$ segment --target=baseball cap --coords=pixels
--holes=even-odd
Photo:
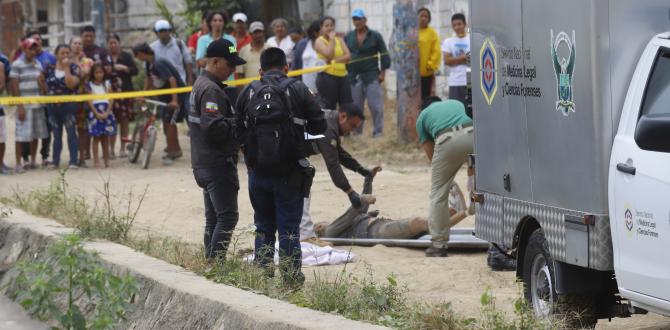
[[[246,61],[239,56],[237,50],[232,42],[224,38],[221,38],[212,42],[211,42],[206,51],[206,58],[225,58],[230,64],[235,65],[241,65],[246,64]]]
[[[169,22],[165,20],[159,20],[155,22],[154,31],[157,32],[168,30],[171,30],[172,28]]]
[[[232,18],[233,23],[234,22],[241,21],[246,23],[247,21],[247,16],[243,13],[239,12],[235,14],[234,14]]]
[[[32,46],[37,45],[37,41],[35,39],[31,38],[27,38],[22,41],[21,45],[24,50],[30,49]]]
[[[366,18],[365,13],[362,9],[354,9],[352,12],[352,18]]]
[[[252,34],[253,33],[257,31],[264,31],[264,27],[263,23],[259,21],[255,21],[250,24],[249,30]]]

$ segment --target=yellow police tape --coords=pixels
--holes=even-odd
[[[44,104],[59,103],[82,102],[97,100],[110,100],[132,98],[149,97],[172,94],[188,93],[192,90],[191,86],[177,88],[142,91],[126,92],[103,94],[60,95],[36,96],[0,97],[0,105],[6,105],[10,106],[26,104]],[[291,71],[288,74],[289,78],[306,74],[324,71],[334,64],[332,64]],[[261,78],[258,76],[228,81],[224,83],[229,86],[243,86]],[[382,56],[388,54],[388,52],[381,54],[381,53],[352,61],[349,64]]]

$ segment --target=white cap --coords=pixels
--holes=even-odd
[[[154,32],[157,32],[163,30],[170,30],[172,29],[170,24],[168,21],[164,20],[158,20],[155,24],[154,28]]]
[[[232,21],[235,22],[240,21],[240,20],[246,23],[247,21],[247,16],[243,13],[239,12],[235,14],[234,14],[232,18]]]

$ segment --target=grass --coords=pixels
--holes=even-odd
[[[102,187],[98,191],[100,198],[93,203],[87,202],[83,196],[68,187],[65,171],[48,187],[27,192],[15,190],[10,197],[0,198],[1,202],[40,216],[52,218],[66,225],[78,229],[84,238],[104,239],[126,245],[148,255],[188,269],[213,281],[290,302],[296,305],[388,327],[400,329],[563,329],[562,322],[556,321],[549,322],[535,318],[531,310],[520,298],[514,302],[514,315],[507,315],[496,307],[495,299],[488,290],[482,295],[479,318],[467,318],[454,312],[449,303],[427,303],[413,301],[407,297],[407,289],[391,275],[380,281],[375,280],[370,267],[363,277],[357,277],[347,271],[346,266],[334,276],[325,276],[313,269],[313,278],[305,283],[301,289],[285,284],[280,277],[272,277],[263,269],[243,258],[252,251],[240,247],[240,240],[253,233],[249,231],[235,234],[226,259],[210,265],[205,258],[202,246],[151,234],[139,234],[132,232],[132,227],[146,195],[148,186],[139,195],[130,190],[120,196],[113,195],[109,179],[103,179]],[[2,209],[2,216],[9,216],[9,210]]]

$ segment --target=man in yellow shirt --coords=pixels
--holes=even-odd
[[[237,67],[238,78],[248,78],[260,76],[259,70],[261,66],[260,61],[260,56],[263,51],[268,48],[265,42],[265,32],[263,23],[257,21],[252,23],[251,24],[249,30],[252,39],[251,43],[244,46],[239,50],[239,54],[247,63]]]
[[[439,69],[441,56],[440,43],[437,32],[429,26],[431,19],[431,11],[424,7],[418,10],[419,22],[419,34],[418,38],[419,54],[419,65],[421,80],[421,90],[422,102],[429,96],[434,95],[433,87],[435,78],[435,72]]]

